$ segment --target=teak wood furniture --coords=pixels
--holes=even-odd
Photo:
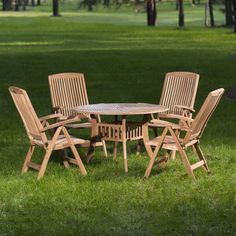
[[[79,145],[86,144],[85,140],[73,137],[68,134],[67,130],[64,125],[72,123],[78,121],[78,118],[74,118],[52,124],[49,124],[49,120],[62,117],[62,114],[54,114],[46,116],[39,118],[36,113],[26,92],[26,91],[20,88],[11,86],[9,89],[11,95],[22,120],[28,136],[30,144],[30,147],[26,156],[22,169],[22,173],[27,172],[30,167],[40,172],[38,174],[38,179],[41,179],[44,175],[49,159],[53,150],[64,150],[67,148],[71,149],[75,159],[64,155],[63,158],[63,163],[66,168],[68,168],[70,162],[79,166],[82,175],[86,175],[87,173],[85,168],[75,147],[78,143]],[[31,161],[32,156],[36,146],[42,147],[46,152],[41,165],[39,165]],[[52,137],[47,133],[53,130],[55,131]]]
[[[200,76],[196,73],[190,72],[170,72],[166,74],[162,91],[159,104],[165,106],[169,108],[169,110],[165,112],[158,115],[158,119],[153,119],[152,122],[158,124],[160,121],[160,119],[177,119],[178,122],[181,122],[181,117],[185,116],[191,118],[194,111],[194,106],[198,85]],[[170,152],[173,160],[175,157],[175,151]]]
[[[169,110],[161,114],[159,114],[159,118],[181,118],[181,116],[185,116],[190,117],[192,116],[192,112],[194,112],[194,105],[200,76],[198,74],[190,72],[170,72],[166,74],[162,91],[159,104],[165,106],[169,108]]]
[[[88,105],[89,103],[86,87],[84,75],[81,73],[60,73],[58,74],[53,74],[48,76],[49,85],[51,97],[53,112],[63,114],[63,116],[59,119],[64,120],[74,116],[75,115],[72,109],[74,106]],[[70,128],[91,128],[91,119],[89,114],[79,114],[78,118],[82,120],[81,121],[73,124],[69,124],[65,127]],[[101,141],[96,143],[97,146],[103,146],[105,156],[107,156],[107,153],[105,141]],[[98,115],[97,119],[100,120],[100,118]]]
[[[117,147],[117,142],[122,142],[123,146],[124,166],[126,172],[128,172],[127,154],[126,145],[127,140],[138,140],[143,138],[142,129],[142,125],[149,120],[148,117],[153,113],[158,113],[163,112],[169,109],[163,106],[150,104],[140,103],[112,103],[104,104],[94,104],[75,107],[73,110],[77,113],[84,113],[91,114],[92,132],[91,142],[87,159],[88,163],[90,161],[97,141],[101,139],[108,141],[115,141],[114,154],[114,158],[116,157]],[[110,123],[101,122],[97,122],[96,115],[110,115],[115,116],[115,121]],[[144,115],[147,117],[141,122],[135,122],[127,121],[126,117],[132,115]],[[118,120],[118,116],[122,117],[121,121]]]
[[[183,163],[188,174],[190,176],[195,180],[194,170],[199,167],[203,167],[206,171],[210,172],[205,158],[201,149],[199,145],[200,139],[207,124],[210,118],[217,106],[224,92],[223,88],[210,92],[194,120],[188,117],[182,117],[182,121],[180,124],[176,124],[165,121],[159,122],[158,124],[150,122],[149,124],[143,124],[143,130],[144,144],[150,159],[148,166],[145,173],[145,177],[149,176],[154,164],[160,148],[172,151],[173,150],[179,152]],[[148,136],[148,127],[164,127],[162,134],[151,140]],[[199,160],[195,163],[191,164],[188,158],[185,150],[189,147],[193,147],[194,147]],[[165,158],[162,160],[167,161]],[[151,148],[154,147],[154,149]]]

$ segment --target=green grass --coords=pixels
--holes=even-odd
[[[235,77],[235,69],[236,61],[232,58],[236,53],[236,35],[229,29],[219,28],[187,27],[180,31],[174,25],[150,28],[140,21],[144,14],[136,14],[139,18],[135,24],[132,13],[125,13],[97,12],[91,14],[85,13],[65,12],[61,18],[48,17],[49,12],[29,12],[21,13],[0,13],[0,55],[1,75],[0,98],[0,161],[0,235],[215,235],[235,235],[236,229],[235,221],[236,171],[235,165],[236,155],[235,135],[236,123],[236,102],[224,96],[205,131],[201,144],[212,173],[208,176],[200,169],[196,171],[197,181],[193,182],[187,175],[179,158],[170,162],[164,171],[155,167],[149,179],[142,179],[149,159],[144,151],[139,157],[134,154],[135,143],[128,143],[129,174],[124,174],[122,155],[121,149],[116,162],[110,157],[106,159],[98,148],[91,165],[85,165],[89,175],[83,178],[76,167],[66,170],[58,163],[56,153],[49,163],[44,179],[36,181],[37,173],[32,170],[22,176],[20,172],[28,146],[28,141],[23,127],[8,91],[10,85],[20,86],[26,89],[39,116],[48,114],[51,110],[48,83],[47,78],[48,74],[70,71],[79,71],[85,74],[90,103],[107,102],[143,102],[158,103],[165,73],[171,71],[197,71],[201,76],[196,102],[197,111],[210,90],[222,87],[227,88],[236,88]],[[78,132],[79,137],[89,137],[87,132]],[[44,152],[38,151],[35,156],[39,161]],[[123,18],[133,20],[130,24],[118,19]],[[81,156],[85,161],[85,150],[80,150]],[[166,10],[166,17],[171,14]],[[108,145],[110,152],[113,145]]]

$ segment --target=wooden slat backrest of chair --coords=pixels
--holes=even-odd
[[[201,136],[210,118],[217,106],[224,92],[224,88],[220,88],[209,93],[201,108],[198,113],[193,122],[189,128],[192,131],[187,133],[184,139],[184,143],[186,143],[194,139],[199,139]]]
[[[28,96],[25,90],[24,90],[20,88],[11,86],[9,89],[10,93],[12,97],[16,107],[21,117],[30,140],[33,141],[34,139],[39,140],[45,143],[47,142],[47,138],[45,134],[40,132],[43,128],[42,124],[41,124]]]
[[[160,100],[160,104],[168,107],[169,109],[170,110],[165,113],[172,114],[182,115],[182,110],[181,112],[178,108],[174,108],[175,105],[180,105],[187,106],[193,109],[196,96],[198,85],[200,75],[195,73],[189,72],[171,72],[166,74],[162,92]]]
[[[60,111],[63,115],[68,116],[73,115],[73,113],[70,108],[81,105],[85,105],[89,104],[87,93],[84,76],[82,73],[60,73],[62,74],[57,74],[49,75],[48,77],[51,96],[52,106],[55,107],[61,107]]]

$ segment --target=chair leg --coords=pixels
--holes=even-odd
[[[87,172],[80,157],[78,152],[75,147],[75,146],[71,139],[67,130],[66,131],[66,127],[65,129],[63,126],[62,131],[64,134],[67,140],[68,144],[69,144],[75,158],[82,174],[83,175],[87,175]]]
[[[27,172],[29,168],[27,164],[28,164],[28,163],[31,159],[35,149],[35,146],[33,145],[31,145],[28,151],[23,165],[21,173],[22,173],[22,174]]]
[[[44,175],[49,159],[53,150],[55,146],[55,143],[58,138],[59,134],[61,133],[62,129],[62,128],[66,129],[63,127],[58,127],[60,128],[57,128],[56,132],[55,132],[50,144],[45,148],[46,152],[39,170],[39,173],[37,178],[38,180],[42,178]]]
[[[154,117],[152,113],[150,117],[150,115],[144,115],[142,121],[143,125],[142,126],[142,134],[144,137],[143,131],[143,126],[145,126],[150,119],[154,119]],[[143,139],[139,139],[137,145],[136,150],[136,154],[140,154],[141,150],[144,145],[144,138]],[[157,136],[157,132],[155,132],[155,130],[157,131],[157,129],[154,128],[154,130],[155,136]]]
[[[137,155],[140,154],[141,150],[141,145],[142,147],[143,143],[141,139],[139,139],[137,145],[136,149],[136,153]]]
[[[87,162],[88,164],[91,160],[93,156],[94,151],[95,149],[98,136],[97,121],[97,119],[95,115],[91,115],[91,134],[90,145],[88,149],[87,156]]]
[[[67,151],[68,150],[64,149],[62,151],[62,161],[65,168],[69,168],[69,161],[65,158],[69,155],[67,155]]]
[[[195,181],[196,179],[192,169],[189,161],[185,151],[182,149],[182,147],[178,150],[181,156],[182,161],[189,176],[193,178]]]
[[[72,143],[70,147],[77,162],[81,172],[81,174],[85,176],[86,174],[87,176],[87,172],[79,155],[79,154],[76,149],[73,143]]]
[[[103,149],[105,157],[108,157],[107,148],[106,149],[106,144],[105,140],[102,140]]]
[[[150,156],[150,160],[147,168],[145,172],[144,177],[147,177],[145,178],[149,177],[150,174],[152,169],[155,162],[155,159],[158,153],[160,148],[162,145],[162,140],[156,147],[151,157]]]
[[[113,160],[116,160],[117,154],[117,150],[118,142],[116,141],[114,142],[113,155]]]
[[[196,153],[198,156],[199,160],[203,160],[204,164],[203,166],[202,166],[205,171],[209,173],[210,173],[209,166],[208,168],[207,162],[200,147],[198,143],[197,142],[194,146]]]
[[[195,181],[195,176],[191,167],[191,165],[189,161],[185,151],[182,147],[176,134],[170,126],[169,129],[169,130],[173,138],[179,152],[181,156],[182,161],[187,172],[189,176],[191,176]]]
[[[149,157],[151,158],[153,154],[153,153],[152,149],[150,145],[147,145],[147,143],[149,140],[149,135],[148,124],[143,124],[142,128],[143,140],[144,146]]]
[[[170,157],[171,155],[170,159],[172,160],[175,160],[176,158],[176,151],[174,150],[172,152],[171,150]]]
[[[170,156],[171,154],[170,158],[171,160],[175,160],[176,158],[176,150],[172,150]],[[178,131],[177,129],[175,132],[176,137],[179,137],[180,133],[179,129]]]
[[[150,158],[150,160],[144,175],[145,178],[149,177],[150,174],[153,167],[155,161],[155,157],[151,157],[153,158]]]
[[[148,135],[148,127],[146,124],[144,127],[143,125],[144,137],[144,141],[145,147],[150,158],[150,160],[147,168],[145,172],[144,177],[148,178],[150,174],[152,169],[155,162],[155,159],[159,151],[162,146],[164,140],[168,131],[168,128],[165,128],[163,131],[159,141],[153,152],[152,150],[149,144],[148,146],[145,142],[149,140]]]
[[[96,147],[97,137],[92,137],[90,140],[90,144],[88,149],[86,157],[87,157],[87,158],[86,162],[89,163],[90,163],[91,159],[92,160],[94,152]]]
[[[40,167],[37,179],[40,180],[44,175],[47,165],[53,149],[52,145],[50,145],[50,146],[47,150],[46,148],[46,153],[43,159],[43,161]]]
[[[103,149],[105,157],[107,157],[108,156],[107,151],[105,140],[100,140],[102,141]],[[98,115],[96,118],[96,119],[100,124],[101,122],[101,117]]]

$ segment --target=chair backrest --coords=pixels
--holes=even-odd
[[[81,105],[85,105],[89,104],[86,88],[84,76],[82,73],[59,73],[61,74],[57,74],[49,75],[48,77],[51,96],[52,106],[55,107],[61,107],[60,111],[64,116],[68,116],[73,115],[73,111],[70,109],[73,107]]]
[[[200,138],[210,118],[217,106],[224,92],[224,88],[220,88],[209,93],[202,106],[189,128],[191,131],[187,133],[184,139],[185,141],[183,142],[188,142],[189,140],[198,139]]]
[[[39,131],[43,129],[43,128],[42,124],[41,124],[37,115],[26,92],[26,91],[22,89],[17,87],[12,86],[8,88],[18,111],[24,124],[26,131],[30,140],[32,141],[36,140],[41,141],[45,144],[47,142],[47,138],[45,134]]]
[[[198,85],[200,75],[195,73],[189,72],[171,72],[166,74],[164,83],[160,100],[160,104],[168,107],[169,109],[165,114],[171,114],[182,115],[182,110],[178,109],[179,108],[174,108],[175,105],[180,105],[187,106],[193,109],[196,96]]]

